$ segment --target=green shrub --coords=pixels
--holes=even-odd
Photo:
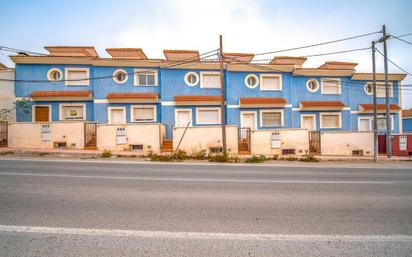
[[[306,162],[319,162],[319,159],[316,158],[312,155],[305,155],[304,157],[299,159],[299,161]]]
[[[209,156],[209,161],[212,162],[228,162],[229,160],[229,159],[227,155],[219,154],[215,154],[217,155],[213,155]]]
[[[278,160],[279,158],[279,156],[277,155],[273,155],[272,160]]]
[[[284,160],[291,161],[295,161],[299,159],[295,157],[294,157],[285,157]]]
[[[0,154],[0,156],[10,155],[14,155],[16,153],[12,151],[1,151]]]
[[[161,161],[165,162],[173,160],[170,157],[170,155],[163,155],[155,154],[151,152],[147,155],[147,158],[151,161]]]
[[[177,150],[174,154],[169,157],[170,158],[174,160],[184,160],[188,158],[186,151],[182,150]]]
[[[245,163],[261,163],[267,160],[269,160],[263,155],[259,155],[261,156],[252,156],[251,158],[247,158],[245,161]]]
[[[199,151],[195,151],[192,156],[193,159],[199,160],[203,160],[207,159],[207,153],[205,149]]]
[[[109,158],[113,156],[112,152],[109,150],[104,150],[101,156],[104,158]]]

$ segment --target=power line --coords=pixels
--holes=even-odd
[[[392,64],[399,69],[411,76],[412,76],[412,74],[407,71],[395,63],[387,57],[385,57],[383,53],[382,53],[377,49],[375,48],[376,51]]]
[[[411,45],[412,45],[412,43],[401,38],[396,36],[391,35],[391,37],[392,37],[398,40],[408,44]]]
[[[218,53],[212,53],[218,51],[215,49],[198,55],[202,57],[199,60],[197,59],[190,58],[179,61],[175,63],[169,63],[165,65],[162,65],[156,68],[141,70],[135,72],[129,73],[125,73],[128,75],[133,75],[141,73],[148,72],[157,71],[157,69],[162,68],[169,68],[189,63],[198,61],[213,56],[214,56]],[[116,76],[114,75],[110,75],[112,76],[93,77],[85,79],[75,79],[54,81],[46,80],[29,80],[7,79],[0,79],[0,81],[16,82],[35,83],[54,83],[70,81],[70,82],[79,81],[101,80],[104,79],[113,78]]]
[[[284,52],[302,49],[319,46],[329,44],[345,41],[354,39],[368,36],[376,34],[381,33],[381,31],[376,31],[378,32],[374,32],[358,35],[354,36],[340,39],[329,41],[319,43],[303,46],[279,50],[274,51],[266,52],[255,54],[255,56],[271,54]]]
[[[366,47],[362,48],[350,49],[346,50],[338,51],[333,52],[321,53],[309,55],[304,55],[300,57],[306,57],[306,58],[322,56],[338,54],[351,52],[362,51],[371,49],[371,47]],[[270,61],[274,59],[259,59],[257,60],[252,60],[255,62]]]
[[[258,65],[241,60],[237,59],[233,57],[224,57],[230,59],[243,63],[248,66],[257,68],[258,69],[269,71],[282,72],[286,72],[281,70],[280,70],[269,67],[263,66]],[[365,83],[366,82],[349,82],[341,81],[341,85],[363,85],[364,87]],[[412,84],[408,85],[409,84],[401,85],[398,84],[398,87],[412,87]],[[293,76],[297,76],[306,78],[308,76],[296,74]],[[412,90],[412,88],[404,88],[404,90]]]
[[[409,33],[408,33],[397,36],[399,38],[407,36],[412,35],[412,32],[411,32]]]
[[[48,54],[41,53],[30,51],[19,49],[9,47],[5,46],[0,46],[0,50],[11,52],[14,52],[20,54],[24,54],[28,55],[29,54],[35,55],[39,55],[43,56]]]

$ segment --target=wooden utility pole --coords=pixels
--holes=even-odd
[[[221,112],[222,142],[222,146],[223,155],[226,156],[227,154],[226,133],[226,111],[225,90],[224,72],[224,68],[223,57],[224,59],[223,52],[223,48],[222,35],[220,35],[219,38],[219,51],[220,71],[220,75],[221,95]]]
[[[378,137],[377,118],[377,103],[376,76],[376,72],[375,53],[375,41],[372,41],[372,61],[373,81],[373,122],[374,142],[374,161],[377,162],[378,160]]]
[[[391,120],[390,110],[389,97],[389,89],[388,74],[388,70],[387,49],[387,44],[386,42],[389,37],[390,36],[386,34],[386,27],[387,26],[383,25],[382,30],[382,37],[379,41],[379,42],[383,42],[384,58],[384,62],[385,84],[385,94],[386,116],[386,147],[387,157],[390,158],[392,157],[392,151]]]

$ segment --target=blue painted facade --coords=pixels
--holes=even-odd
[[[403,131],[407,133],[412,133],[412,117],[408,118],[403,118]]]
[[[16,77],[15,92],[17,98],[28,98],[33,91],[50,91],[89,90],[93,92],[93,99],[86,101],[67,101],[61,102],[55,101],[33,102],[29,104],[44,105],[51,105],[52,121],[59,121],[59,103],[86,103],[86,120],[101,123],[108,123],[108,107],[126,107],[126,123],[131,122],[131,105],[137,105],[133,103],[110,103],[105,101],[108,93],[157,93],[160,102],[144,104],[156,106],[156,122],[166,124],[167,138],[171,138],[171,130],[175,123],[175,109],[192,109],[192,125],[197,127],[196,108],[202,107],[219,107],[219,105],[203,106],[192,105],[182,106],[176,106],[173,99],[178,95],[211,95],[216,96],[220,95],[220,89],[201,88],[199,82],[193,86],[188,86],[185,82],[185,75],[189,72],[194,72],[198,74],[207,70],[193,69],[167,69],[157,68],[157,86],[138,86],[134,85],[133,73],[135,68],[144,69],[150,69],[146,67],[114,67],[86,65],[36,64],[16,64]],[[301,128],[301,114],[314,114],[316,118],[316,130],[345,130],[358,131],[358,117],[365,116],[371,117],[373,114],[359,114],[359,104],[372,103],[372,97],[365,92],[364,86],[368,81],[351,80],[351,76],[343,77],[335,77],[341,80],[341,93],[333,95],[322,94],[320,89],[315,92],[311,92],[306,88],[306,84],[309,79],[316,79],[319,83],[323,77],[296,76],[289,72],[272,72],[281,75],[282,85],[282,91],[262,91],[259,84],[254,88],[250,88],[245,85],[245,77],[253,73],[259,78],[261,74],[268,74],[268,71],[254,72],[225,71],[226,99],[227,103],[226,118],[226,124],[241,126],[241,111],[257,111],[257,129]],[[47,72],[53,68],[59,68],[62,72],[69,67],[89,68],[91,77],[108,77],[104,79],[91,80],[88,86],[65,85],[65,82],[46,82],[38,83],[24,82],[24,80],[47,80]],[[284,107],[266,107],[242,108],[239,104],[239,99],[245,97],[281,97],[286,99],[287,103]],[[302,101],[341,101],[346,107],[342,110],[301,110],[298,105]],[[274,109],[283,110],[283,126],[273,127],[262,127],[259,112],[266,109]],[[320,128],[320,117],[322,112],[339,112],[341,116],[341,128],[325,129]],[[125,70],[129,75],[127,81],[122,84],[117,83],[110,76],[119,68]],[[390,103],[399,104],[398,84],[393,80],[393,95],[390,99]],[[17,121],[32,121],[32,114],[17,110]],[[393,133],[399,133],[399,114],[394,112],[394,128]],[[412,128],[412,120],[404,120],[403,129]],[[378,98],[378,103],[384,103],[385,98]]]

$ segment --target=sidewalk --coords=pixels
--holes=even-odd
[[[28,148],[6,147],[0,147],[0,156],[4,157],[8,156],[23,157],[44,157],[51,156],[49,157],[72,158],[82,158],[80,159],[92,158],[96,159],[101,157],[103,151],[97,150],[88,150],[66,149],[59,149],[55,148],[51,149],[47,148]],[[373,161],[373,156],[316,156],[314,157],[322,162],[362,162],[367,163]],[[142,161],[146,160],[144,156],[140,153],[136,152],[124,151],[111,151],[113,158],[119,157],[134,158]],[[379,161],[382,162],[412,161],[412,156],[408,157],[394,157],[389,159],[385,156],[379,156]],[[185,160],[185,162],[207,162],[207,160],[203,161],[189,160]],[[279,162],[281,161],[274,161],[270,160],[265,163]],[[290,163],[293,161],[285,161]]]

